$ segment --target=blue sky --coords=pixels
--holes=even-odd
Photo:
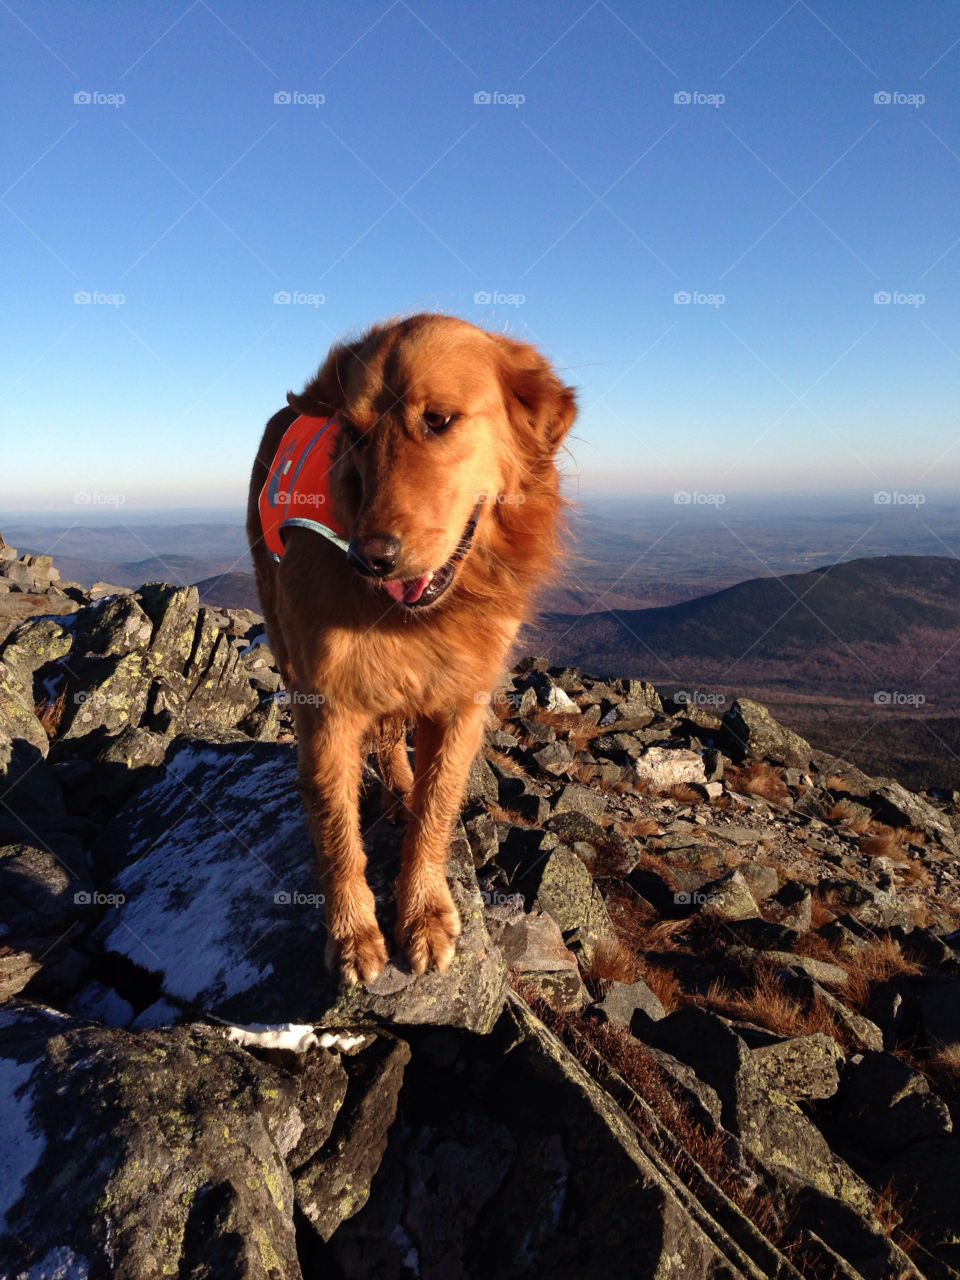
[[[763,489],[937,490],[960,485],[960,93],[960,10],[948,0],[909,3],[596,3],[460,4],[430,0],[341,3],[11,3],[0,6],[0,143],[2,507],[70,509],[75,493],[94,495],[86,510],[241,503],[262,423],[314,369],[335,337],[390,314],[442,310],[537,342],[581,390],[570,491],[735,493]]]

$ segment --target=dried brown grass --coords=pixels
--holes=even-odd
[[[847,1053],[857,1048],[850,1034],[829,1007],[818,999],[805,1004],[790,994],[778,981],[771,967],[759,963],[754,970],[752,987],[745,990],[735,990],[724,979],[716,978],[700,1001],[704,1006],[726,1016],[754,1023],[784,1037],[793,1037],[821,1032],[834,1038]]]
[[[35,705],[35,713],[48,738],[52,739],[56,736],[61,723],[66,702],[66,687],[54,698],[48,698]]]
[[[706,797],[693,786],[685,783],[679,783],[668,788],[665,793],[667,797],[683,804],[694,805],[704,803]]]
[[[863,813],[853,804],[849,800],[841,799],[826,808],[824,815],[827,821],[845,825],[860,835],[867,832],[873,820],[872,816]]]
[[[783,771],[765,762],[757,762],[742,766],[729,765],[724,772],[724,781],[729,789],[740,794],[757,796],[782,806],[791,804],[792,796],[783,779]]]
[[[660,824],[650,816],[641,818],[629,819],[614,821],[613,830],[626,837],[642,837],[660,835]]]

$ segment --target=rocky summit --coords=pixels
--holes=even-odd
[[[663,700],[649,683],[522,660],[490,700],[487,735],[452,842],[447,872],[465,926],[450,970],[416,978],[396,959],[371,986],[339,990],[323,970],[324,916],[295,785],[296,745],[278,671],[258,615],[200,605],[196,588],[150,582],[137,590],[63,583],[48,557],[22,556],[0,542],[0,1110],[0,1275],[28,1280],[193,1278],[507,1280],[513,1277],[852,1280],[960,1277],[960,931],[960,795],[918,793],[818,751],[745,697],[723,716]],[[380,816],[379,782],[369,768],[362,807],[370,876],[388,937],[401,830]]]

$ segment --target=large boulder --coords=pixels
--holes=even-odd
[[[159,976],[166,997],[241,1022],[311,1022],[335,1028],[371,1022],[446,1023],[485,1032],[496,1019],[504,999],[504,963],[487,934],[469,846],[462,833],[454,840],[448,864],[452,892],[464,926],[454,961],[444,975],[434,971],[415,978],[402,958],[395,955],[373,984],[340,990],[324,966],[325,930],[322,900],[312,870],[313,856],[296,789],[296,748],[241,740],[216,743],[184,737],[173,743],[161,775],[141,789],[108,827],[98,847],[97,863],[126,901],[106,915],[97,934],[107,952],[121,955]],[[383,845],[370,860],[369,872],[387,937],[401,831],[380,823]]]
[[[293,1187],[283,1159],[302,1127],[295,1106],[294,1080],[252,1059],[212,1029],[197,1026],[134,1034],[79,1022],[38,1008],[7,1006],[0,1013],[0,1108],[8,1156],[0,1201],[0,1274],[53,1276],[110,1276],[128,1280],[164,1275],[248,1277],[252,1280],[297,1280],[300,1274],[293,1220]]]

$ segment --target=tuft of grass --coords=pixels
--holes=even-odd
[[[620,820],[614,822],[614,830],[625,837],[642,837],[660,835],[660,828],[658,822],[650,816],[641,818]]]
[[[788,806],[791,802],[792,796],[783,779],[783,771],[765,762],[758,762],[743,766],[728,766],[724,772],[724,781],[730,790],[746,795],[754,795],[782,806]]]
[[[881,824],[873,823],[873,831],[869,834],[861,835],[858,841],[858,846],[861,851],[872,857],[887,857],[894,861],[908,863],[909,859],[903,848],[901,843],[896,840],[893,830],[888,827],[877,829]]]
[[[506,822],[516,826],[531,828],[537,827],[538,824],[524,817],[515,810],[508,809],[496,803],[487,803],[487,811],[494,820]]]
[[[721,978],[714,980],[700,1001],[704,1006],[726,1016],[754,1023],[784,1037],[794,1037],[821,1032],[834,1038],[847,1053],[856,1048],[849,1033],[830,1008],[821,1001],[804,1002],[789,994],[776,978],[773,969],[761,962],[754,969],[752,986],[745,990],[735,990]]]
[[[704,802],[704,795],[694,787],[685,783],[679,783],[668,788],[665,794],[670,798],[680,803],[692,805]]]
[[[880,934],[869,939],[865,946],[844,952],[844,965],[848,973],[848,981],[844,988],[843,999],[847,1006],[857,1012],[863,1012],[868,1004],[874,987],[896,975],[916,976],[923,972],[922,965],[904,953],[899,942],[888,934]]]
[[[825,819],[830,822],[842,823],[859,834],[863,834],[867,832],[873,820],[872,816],[865,814],[856,806],[848,800],[842,799],[835,802],[825,810]]]
[[[639,976],[639,967],[636,956],[619,941],[611,942],[604,940],[596,946],[590,965],[583,970],[583,975],[588,984],[608,984],[614,981],[629,983],[636,981]]]
[[[62,719],[66,701],[66,686],[56,697],[43,700],[35,706],[35,713],[48,738],[52,739],[56,736]]]

